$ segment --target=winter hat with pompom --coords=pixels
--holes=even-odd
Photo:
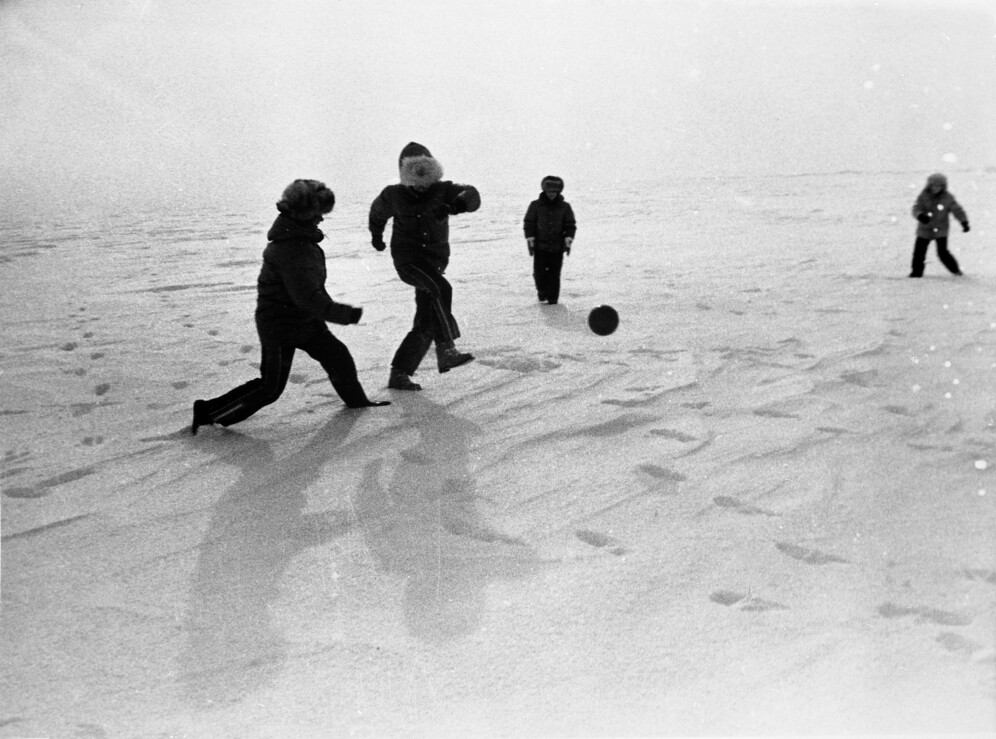
[[[443,175],[442,165],[434,158],[426,147],[415,142],[411,142],[403,148],[399,157],[399,170],[401,184],[411,187],[426,188],[440,181]]]

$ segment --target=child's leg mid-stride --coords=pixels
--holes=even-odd
[[[948,239],[944,236],[935,240],[938,257],[942,264],[947,268],[950,273],[957,275],[961,275],[959,264],[955,258],[948,249],[947,245]]]
[[[399,276],[405,283],[415,287],[418,292],[416,297],[417,309],[421,303],[431,311],[431,325],[435,340],[449,343],[453,343],[459,336],[453,334],[453,325],[450,315],[452,300],[452,287],[445,277],[437,271],[413,264],[403,264],[396,268]]]
[[[921,238],[917,237],[915,241],[913,253],[910,277],[920,278],[923,275],[927,250],[931,239]]]
[[[452,296],[452,287],[442,274],[436,270],[413,264],[403,264],[396,267],[397,272],[403,281],[416,288],[416,300],[417,312],[416,325],[431,326],[432,335],[436,345],[439,372],[443,373],[474,359],[471,354],[458,352],[455,347],[455,341],[460,335],[458,327],[451,314]]]
[[[910,277],[920,278],[924,272],[926,256],[931,239],[918,237],[915,242]],[[958,262],[948,249],[948,240],[945,236],[934,239],[939,260],[951,274],[962,275]]]
[[[326,326],[322,326],[322,330],[318,331],[306,341],[300,344],[300,348],[321,365],[327,374],[334,389],[347,406],[351,408],[361,408],[373,405],[366,395],[358,378],[356,366],[347,346],[331,333]]]
[[[199,426],[218,423],[224,426],[232,425],[248,418],[262,408],[276,401],[286,387],[296,348],[289,346],[263,344],[260,370],[261,376],[246,383],[215,399],[194,401],[194,419],[191,430],[195,435]]]

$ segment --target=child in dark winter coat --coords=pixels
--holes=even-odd
[[[268,233],[269,242],[263,253],[263,263],[258,280],[255,320],[262,348],[261,375],[217,398],[194,401],[192,431],[195,435],[199,427],[216,423],[226,426],[242,421],[277,399],[286,387],[296,349],[302,349],[319,363],[327,373],[333,387],[349,408],[389,405],[386,401],[374,402],[368,399],[358,379],[355,363],[347,347],[329,332],[326,321],[343,325],[359,323],[363,309],[333,301],[324,288],[327,275],[324,252],[318,245],[325,238],[318,226],[335,205],[334,193],[319,181],[299,179],[287,187],[277,205],[279,214]]]
[[[943,174],[935,173],[928,177],[926,185],[917,198],[911,210],[913,216],[918,222],[912,262],[911,278],[920,278],[923,274],[927,250],[931,239],[936,242],[937,255],[942,263],[952,274],[962,275],[955,257],[948,251],[947,244],[951,214],[961,223],[964,232],[968,232],[970,228],[967,215],[951,193],[947,191],[947,179]]]
[[[388,220],[393,218],[390,249],[396,272],[405,283],[415,288],[416,310],[412,328],[400,344],[392,360],[388,388],[405,390],[421,390],[411,379],[434,340],[436,347],[439,373],[444,373],[474,359],[471,354],[457,351],[455,341],[461,334],[452,313],[452,287],[443,275],[450,257],[449,216],[478,210],[481,198],[475,187],[442,180],[442,167],[425,146],[412,142],[404,147],[399,158],[400,184],[387,186],[370,205],[369,224],[373,247],[379,251],[386,249],[383,234]]]
[[[569,255],[576,232],[576,220],[571,206],[561,195],[565,184],[561,178],[554,176],[546,176],[541,183],[542,192],[539,198],[529,203],[523,224],[529,254],[533,257],[533,274],[539,301],[555,304],[559,301],[560,280],[564,256]]]

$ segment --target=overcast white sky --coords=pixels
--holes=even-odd
[[[397,153],[408,140],[422,141],[441,160],[449,177],[479,185],[536,182],[547,172],[560,174],[579,187],[599,188],[633,178],[716,174],[958,169],[996,166],[996,26],[994,4],[975,0],[877,2],[728,2],[599,0],[590,2],[434,0],[317,1],[202,0],[16,0],[0,3],[0,172],[5,210],[58,198],[98,201],[112,208],[147,202],[201,201],[235,205],[271,200],[294,177],[324,178],[337,192],[369,199],[397,177]]]

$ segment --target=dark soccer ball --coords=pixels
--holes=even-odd
[[[601,305],[591,310],[588,319],[588,325],[593,332],[599,335],[605,336],[613,333],[619,325],[619,316],[615,309],[607,305]]]

